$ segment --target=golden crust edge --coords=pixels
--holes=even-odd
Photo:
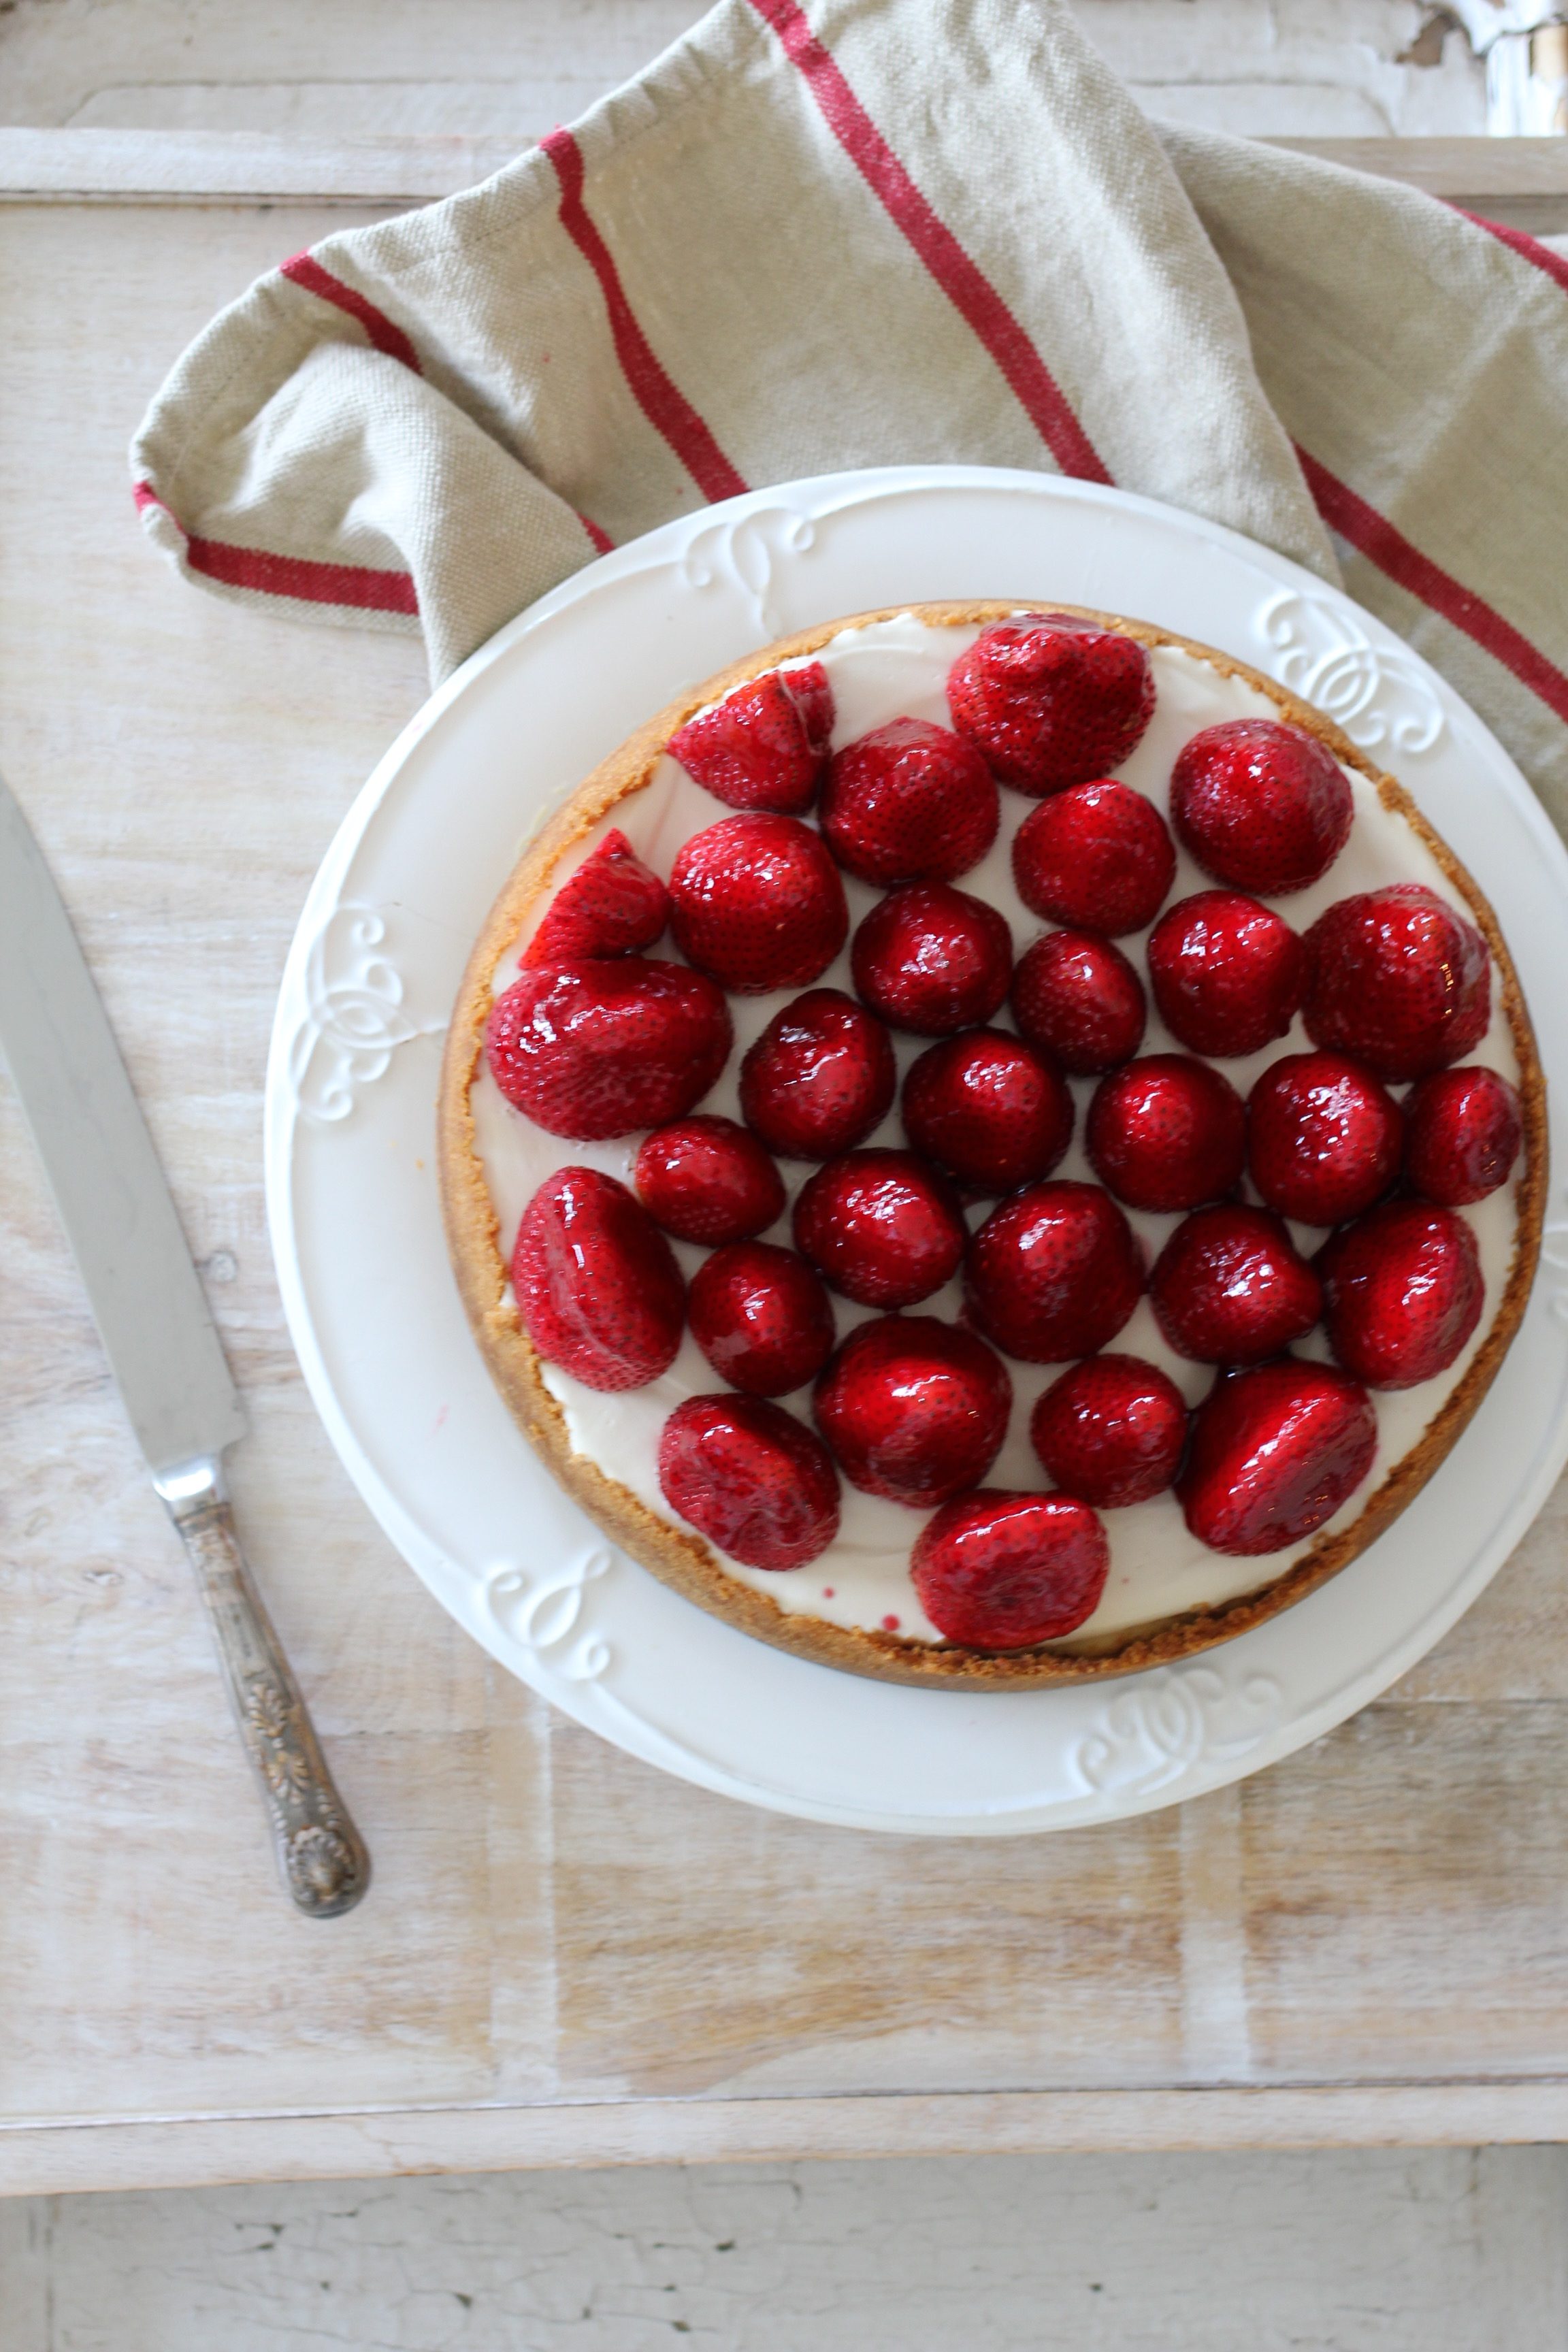
[[[520,1428],[562,1486],[635,1559],[691,1602],[770,1645],[837,1669],[923,1688],[1021,1688],[1110,1679],[1194,1656],[1250,1631],[1319,1589],[1372,1545],[1436,1473],[1489,1389],[1524,1313],[1536,1271],[1549,1179],[1544,1079],[1521,985],[1490,903],[1399,782],[1378,768],[1322,713],[1247,664],[1175,633],[1090,608],[1058,604],[1034,607],[1016,600],[897,605],[834,620],[771,645],[685,692],[639,729],[590,774],[531,843],[498,896],[464,971],[443,1056],[437,1114],[438,1166],[445,1226],[459,1293],[487,1365]],[[933,626],[983,624],[1030,609],[1068,612],[1105,624],[1149,646],[1172,646],[1257,688],[1375,787],[1384,806],[1404,817],[1469,908],[1490,950],[1520,1068],[1525,1160],[1515,1188],[1517,1223],[1510,1271],[1484,1341],[1462,1380],[1415,1445],[1368,1498],[1354,1524],[1324,1539],[1285,1573],[1229,1601],[1120,1632],[1097,1646],[995,1654],[912,1641],[792,1612],[729,1574],[709,1545],[656,1515],[626,1488],[572,1448],[563,1411],[543,1382],[541,1360],[505,1297],[509,1278],[475,1139],[470,1097],[491,998],[491,977],[563,856],[649,779],[668,739],[687,719],[763,671],[818,651],[837,635],[910,613]]]

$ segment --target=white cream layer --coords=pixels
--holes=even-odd
[[[941,1638],[921,1612],[907,1568],[911,1544],[929,1514],[864,1495],[845,1483],[840,1536],[819,1559],[784,1575],[752,1570],[725,1557],[726,1570],[789,1611],[928,1642]],[[1222,1557],[1190,1535],[1170,1494],[1105,1516],[1112,1562],[1102,1601],[1079,1640],[1238,1596],[1283,1573],[1310,1543],[1257,1559]],[[977,627],[938,628],[909,614],[836,637],[819,655],[836,697],[835,750],[902,715],[951,724],[944,681],[952,662],[978,635]],[[670,1371],[641,1390],[607,1396],[548,1366],[544,1379],[563,1411],[573,1446],[668,1518],[656,1472],[658,1438],[669,1412],[685,1398],[722,1387],[688,1332]],[[547,1134],[506,1102],[486,1067],[472,1092],[478,1142],[508,1258],[523,1207],[545,1176],[563,1163],[591,1164],[628,1181],[641,1135],[599,1144],[568,1142]],[[1158,702],[1147,733],[1117,774],[1168,814],[1170,772],[1181,747],[1199,730],[1230,718],[1278,716],[1277,705],[1247,685],[1175,648],[1152,651]],[[1446,1375],[1408,1391],[1375,1393],[1379,1448],[1369,1479],[1328,1527],[1349,1526],[1390,1468],[1411,1449],[1468,1368],[1496,1311],[1512,1259],[1516,1203],[1511,1185],[1463,1214],[1477,1234],[1489,1303],[1475,1340]],[[1334,900],[1394,881],[1418,881],[1465,911],[1426,845],[1360,776],[1349,771],[1356,818],[1346,847],[1320,884],[1278,903],[1299,931]],[[626,799],[557,869],[562,882],[613,824],[662,877],[689,835],[732,814],[665,756],[644,791]],[[1036,803],[1003,787],[1001,829],[992,851],[958,886],[992,902],[1009,920],[1017,954],[1046,927],[1018,899],[1009,866],[1012,836]],[[1026,1436],[1030,1407],[1063,1368],[1006,1360],[1016,1395],[1009,1434],[986,1483],[1031,1489],[1046,1483]],[[1179,1359],[1163,1340],[1146,1298],[1110,1347],[1161,1365],[1194,1404],[1212,1382],[1212,1369]],[[743,1051],[797,990],[731,1001],[737,1044],[727,1069],[700,1108],[738,1118],[737,1073]],[[1256,1055],[1218,1065],[1243,1094],[1274,1059],[1310,1046],[1301,1024]],[[1516,1081],[1520,1072],[1494,978],[1492,1026],[1474,1056]],[[1093,1080],[1072,1081],[1078,1109],[1074,1142],[1056,1175],[1095,1181],[1080,1141]],[[1129,1212],[1151,1261],[1181,1217]],[[1182,851],[1168,904],[1213,885]],[[956,1282],[909,1311],[954,1318],[961,1301]],[[495,973],[496,994],[510,985],[542,906]],[[1152,1007],[1142,1054],[1181,1050]],[[880,894],[846,876],[853,927]],[[900,1076],[930,1040],[894,1034]],[[840,1336],[874,1312],[834,1297]],[[869,1143],[902,1146],[898,1102]],[[817,982],[852,992],[847,950]],[[785,1160],[782,1168],[792,1199],[814,1164]],[[1146,977],[1145,934],[1118,941]],[[1294,1227],[1297,1244],[1310,1253],[1325,1238],[1321,1228]],[[810,1390],[782,1401],[810,1423]],[[674,1244],[689,1278],[705,1253]],[[1299,1351],[1329,1356],[1321,1329]],[[789,1243],[788,1211],[766,1237]],[[677,958],[668,937],[649,952]],[[989,1202],[970,1211],[972,1227],[988,1213]]]

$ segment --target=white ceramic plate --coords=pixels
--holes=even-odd
[[[776,636],[857,610],[945,598],[1079,603],[1138,616],[1230,652],[1307,695],[1398,774],[1493,899],[1538,1012],[1556,1006],[1568,922],[1568,858],[1511,761],[1467,705],[1378,621],[1294,565],[1227,530],[1144,499],[1039,474],[918,467],[841,475],[747,495],[676,522],[595,563],[500,632],[434,696],[366,783],[315,880],[284,975],[268,1070],[266,1154],[271,1230],[291,1333],[329,1433],[373,1513],[439,1601],[497,1659],[574,1717],[637,1757],[718,1791],[819,1821],[912,1833],[999,1834],[1101,1822],[1196,1795],[1287,1755],[1366,1704],[1422,1654],[1480,1592],[1542,1506],[1568,1453],[1568,1224],[1550,1223],[1542,1277],[1497,1383],[1436,1479],[1370,1551],[1299,1607],[1204,1658],[1105,1685],[977,1696],[881,1685],[787,1657],[692,1608],[608,1544],[538,1464],[493,1388],[458,1305],[437,1213],[434,1114],[441,1035],[474,936],[539,814],[678,690]],[[1568,1024],[1542,1036],[1561,1164],[1568,1164]]]

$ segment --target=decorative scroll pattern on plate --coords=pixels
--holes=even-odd
[[[535,1576],[511,1563],[496,1564],[483,1576],[480,1601],[508,1643],[551,1666],[567,1680],[578,1684],[598,1681],[612,1662],[613,1652],[591,1625],[586,1587],[605,1576],[613,1562],[608,1549],[593,1549]]]
[[[300,1115],[314,1125],[343,1120],[354,1107],[357,1088],[384,1076],[397,1047],[420,1036],[442,1034],[446,1022],[416,1022],[405,1008],[405,984],[399,970],[385,950],[386,919],[377,908],[344,900],[335,907],[310,944],[303,971],[305,1010],[290,1042],[288,1063],[289,1093]]]
[[[1408,755],[1427,751],[1437,742],[1446,724],[1441,703],[1415,655],[1374,644],[1352,614],[1342,604],[1282,589],[1268,596],[1254,616],[1254,632],[1268,651],[1264,666],[1282,684],[1335,720],[1356,745],[1363,750],[1386,749]]]
[[[1080,1739],[1070,1759],[1082,1786],[1096,1795],[1137,1798],[1156,1792],[1195,1770],[1237,1761],[1267,1740],[1282,1721],[1285,1701],[1281,1685],[1260,1672],[1236,1675],[1229,1670],[1204,1664],[1165,1668],[1131,1681],[1110,1700],[1093,1728]]]
[[[780,506],[752,510],[699,531],[682,553],[679,574],[686,586],[701,591],[721,583],[737,588],[750,602],[756,626],[765,637],[782,634],[783,625],[776,615],[772,598],[775,570],[787,560],[809,551],[816,542],[816,526],[809,518],[793,507]]]

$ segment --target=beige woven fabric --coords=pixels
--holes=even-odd
[[[258,282],[198,339],[161,391],[132,446],[137,493],[151,537],[205,585],[330,620],[425,629],[435,677],[598,551],[738,489],[848,466],[952,460],[1064,470],[1162,499],[1253,535],[1352,591],[1446,671],[1508,741],[1560,822],[1568,822],[1568,589],[1554,556],[1568,480],[1568,263],[1528,239],[1502,238],[1418,194],[1234,140],[1152,127],[1055,0],[727,0],[637,80],[478,189],[388,223],[335,236]]]

